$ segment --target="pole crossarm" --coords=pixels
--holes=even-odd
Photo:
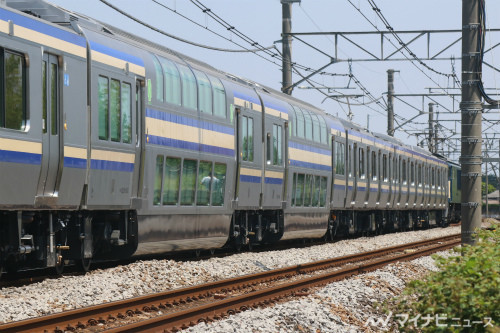
[[[456,29],[444,29],[442,30],[411,30],[389,31],[353,31],[313,32],[293,32],[283,33],[283,36],[292,36],[306,45],[311,46],[303,39],[299,39],[299,36],[309,36],[330,35],[335,37],[335,47],[334,56],[337,62],[344,62],[349,60],[338,59],[338,49],[339,39],[347,41],[348,43],[369,56],[369,57],[348,59],[354,62],[373,61],[406,61],[409,59],[402,57],[393,57],[405,48],[402,44],[396,51],[392,45],[389,56],[384,56],[384,39],[396,34],[403,36],[408,35],[412,38],[404,44],[407,46],[420,40],[426,38],[426,50],[425,55],[417,55],[420,60],[460,60],[462,57],[441,56],[448,50],[459,43],[462,39],[462,30]],[[378,39],[375,43],[369,43],[372,45],[379,45],[378,50],[373,51],[357,42],[351,38],[355,36],[372,36]],[[433,45],[430,40],[436,40],[446,35],[456,35],[458,36],[446,45],[442,40],[434,43],[446,46],[441,46],[436,50],[431,52]],[[500,41],[484,52],[487,53],[500,46]],[[488,29],[487,32],[492,33],[496,33],[500,32],[500,27],[493,29]],[[331,57],[328,53],[315,48],[318,52]],[[490,65],[486,64],[499,72],[500,70]]]

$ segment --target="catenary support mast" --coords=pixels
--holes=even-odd
[[[462,88],[461,115],[462,122],[461,153],[460,162],[462,170],[461,176],[462,190],[462,205],[461,209],[462,221],[461,231],[462,235],[462,244],[474,244],[472,237],[475,229],[481,227],[481,175],[482,153],[482,140],[481,136],[482,108],[481,97],[478,85],[481,75],[478,64],[480,53],[478,41],[480,37],[479,6],[479,0],[462,0]]]

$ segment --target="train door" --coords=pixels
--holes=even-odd
[[[244,107],[237,109],[237,121],[239,149],[239,163],[236,196],[238,200],[238,208],[245,209],[259,209],[262,195],[261,189],[262,177],[262,151],[263,147],[261,135],[262,135],[260,112],[257,112],[249,108]]]
[[[143,170],[144,148],[143,136],[144,102],[144,81],[140,80],[136,80],[136,84],[135,91],[136,89],[135,100],[135,119],[133,120],[135,124],[134,128],[133,128],[135,140],[135,154],[132,196],[135,196],[139,198],[142,196],[142,191],[143,183],[142,185]]]
[[[61,142],[62,136],[60,132],[60,89],[59,60],[57,56],[45,53],[43,56],[42,69],[42,165],[38,188],[38,197],[57,197],[58,176],[60,168]]]
[[[354,191],[354,172],[353,168],[354,162],[353,163],[354,157],[353,145],[349,139],[348,137],[346,142],[347,148],[347,160],[346,158],[347,164],[347,173],[346,196],[346,200],[345,207],[351,207],[354,197],[353,195]]]
[[[346,196],[346,171],[347,165],[346,158],[346,149],[345,140],[340,137],[332,136],[332,177],[333,179],[331,193],[331,208],[343,208],[345,204],[344,199]]]
[[[282,208],[282,201],[286,201],[286,197],[282,197],[283,193],[285,166],[284,168],[285,135],[284,130],[285,126],[285,122],[283,119],[266,117],[264,112],[265,122],[265,148],[264,179],[262,192],[263,194],[262,208]]]

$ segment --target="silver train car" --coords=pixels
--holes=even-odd
[[[65,263],[75,263],[87,271],[92,260],[125,258],[135,255],[271,243],[295,238],[316,238],[404,229],[441,223],[448,209],[448,166],[445,160],[419,148],[409,146],[394,138],[368,131],[354,124],[328,115],[316,107],[261,85],[217,70],[206,64],[139,37],[39,0],[7,0],[0,10],[0,271],[53,266],[60,273]]]

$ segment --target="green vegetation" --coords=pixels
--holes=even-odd
[[[435,256],[440,271],[430,274],[422,280],[412,281],[402,296],[397,298],[387,305],[387,310],[392,311],[394,319],[400,324],[399,329],[404,332],[414,332],[420,330],[426,332],[500,332],[500,231],[498,222],[488,230],[478,230],[476,246],[467,246],[461,249],[455,249],[457,256],[446,258]],[[405,321],[402,314],[407,314],[409,318]],[[427,318],[431,318],[428,322]]]

